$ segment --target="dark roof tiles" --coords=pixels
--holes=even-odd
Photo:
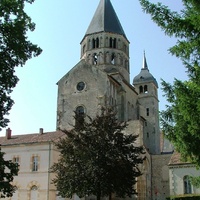
[[[88,35],[101,32],[109,32],[118,34],[122,35],[126,38],[125,32],[124,31],[119,20],[111,3],[110,0],[101,0],[94,15],[90,24],[87,30],[85,35]]]

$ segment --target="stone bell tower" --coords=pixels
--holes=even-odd
[[[136,99],[136,93],[133,90],[135,89],[130,85],[129,70],[129,42],[112,5],[110,0],[100,0],[99,4],[88,28],[81,42],[81,57],[79,62],[65,75],[58,81],[57,127],[58,128],[67,128],[74,123],[74,111],[91,116],[95,116],[100,105],[109,104],[113,106],[116,106],[119,112],[119,119],[123,121],[129,119],[133,114],[134,106]],[[129,105],[129,116],[127,116],[128,105]],[[127,94],[131,92],[135,97]],[[126,90],[130,90],[130,92],[126,92]]]
[[[159,110],[158,89],[158,84],[156,80],[153,76],[149,71],[146,59],[145,52],[144,54],[143,61],[143,65],[141,70],[139,74],[134,78],[133,83],[133,84],[135,88],[138,93],[138,101],[142,108],[141,110],[140,108],[140,115],[144,117],[146,119],[144,129],[144,137],[143,135],[144,144],[151,154],[159,154],[160,152],[160,138],[159,117]]]
[[[99,68],[108,72],[115,69],[117,71],[129,82],[129,42],[127,39],[123,29],[113,7],[110,0],[101,0],[99,4],[91,22],[86,32],[86,33],[81,42],[81,59],[85,59],[89,64],[93,65],[97,65]]]

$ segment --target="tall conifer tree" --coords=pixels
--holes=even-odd
[[[172,11],[166,6],[160,3],[154,4],[147,0],[140,0],[143,10],[151,15],[153,21],[164,30],[165,34],[177,38],[177,42],[175,46],[171,47],[169,50],[171,54],[176,56],[181,59],[187,71],[188,79],[183,81],[175,79],[173,84],[168,83],[162,79],[162,88],[169,103],[166,107],[166,110],[161,112],[161,121],[162,127],[166,135],[173,144],[178,152],[180,152],[182,157],[186,160],[195,163],[199,168],[200,166],[200,126],[200,5],[199,0],[182,0],[183,6],[182,10],[179,12]],[[173,67],[169,70],[173,71]]]

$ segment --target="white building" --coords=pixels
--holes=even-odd
[[[8,198],[5,200],[56,200],[56,191],[55,186],[51,183],[53,176],[50,172],[50,168],[53,163],[57,161],[59,153],[55,149],[53,142],[64,135],[63,133],[59,132],[53,132],[43,133],[42,128],[39,133],[33,134],[22,135],[16,136],[11,136],[11,129],[7,129],[6,137],[0,137],[0,141],[2,152],[5,152],[5,160],[11,160],[19,164],[19,171],[18,176],[15,177],[12,184],[16,187],[16,191],[12,198]]]
[[[195,194],[200,194],[200,188],[196,188],[192,185],[190,180],[190,176],[195,177],[196,177],[200,176],[200,171],[196,169],[195,165],[194,165],[190,163],[181,161],[181,157],[179,153],[175,152],[172,156],[170,160],[169,166],[169,170],[170,190],[170,194],[171,196]]]

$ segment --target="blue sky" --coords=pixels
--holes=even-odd
[[[9,118],[10,120],[9,126],[12,130],[13,135],[33,133],[37,133],[43,127],[45,132],[50,131],[54,131],[56,127],[57,85],[57,81],[71,69],[80,59],[80,43],[87,29],[100,0],[48,0],[48,4],[46,0],[35,0],[34,4],[26,6],[26,10],[36,25],[35,31],[28,34],[29,39],[34,43],[38,44],[43,49],[43,53],[38,57],[29,60],[23,68],[17,68],[16,73],[20,80],[17,86],[14,90],[12,94],[15,104],[10,112]],[[142,66],[143,53],[145,49],[148,66],[150,71],[157,80],[160,86],[160,79],[162,78],[168,82],[172,82],[175,77],[183,80],[187,78],[186,74],[181,62],[177,58],[173,57],[168,53],[168,49],[175,44],[176,40],[165,35],[163,31],[152,21],[149,15],[145,14],[142,10],[138,0],[111,0],[114,8],[119,18],[125,32],[130,42],[130,64],[131,72],[130,76],[131,84],[134,77],[139,73]],[[163,4],[167,5],[173,10],[180,10],[182,5],[181,0],[172,1],[166,0],[160,0]],[[166,102],[162,95],[161,88],[159,87],[160,110],[164,109]],[[5,128],[0,133],[1,136],[5,134]],[[150,2],[157,2],[159,1],[153,0]]]

